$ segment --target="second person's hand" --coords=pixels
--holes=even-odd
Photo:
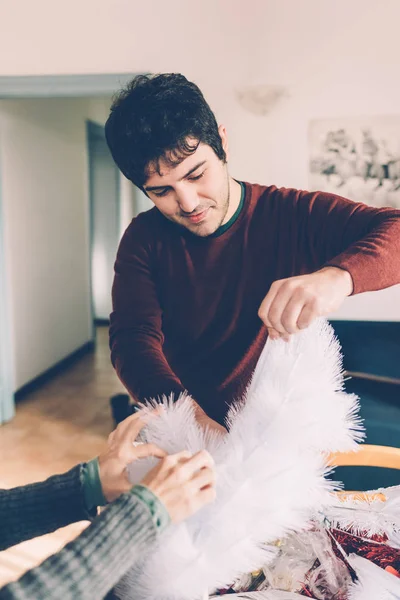
[[[130,490],[133,484],[128,479],[126,468],[130,463],[138,459],[151,456],[159,458],[163,458],[167,455],[163,450],[154,444],[139,444],[135,447],[134,443],[142,428],[146,425],[146,421],[157,415],[157,410],[151,413],[147,413],[144,417],[138,412],[122,421],[113,432],[109,435],[107,447],[103,453],[98,457],[99,467],[99,472],[103,494],[107,502],[111,502],[118,498],[121,494]]]
[[[177,523],[187,518],[206,505],[214,500],[216,495],[215,486],[215,471],[213,459],[205,449],[193,455],[186,451],[166,457],[144,477],[141,483],[152,491],[165,506],[173,523]]]

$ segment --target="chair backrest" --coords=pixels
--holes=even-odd
[[[353,452],[339,453],[341,452],[331,454],[328,465],[336,467],[345,466],[365,466],[395,469],[400,469],[400,448],[375,445],[360,444],[357,450]],[[340,498],[352,497],[353,500],[371,501],[379,499],[383,501],[386,499],[384,494],[380,492],[373,492],[341,491],[337,493]]]
[[[329,460],[329,466],[366,466],[386,468],[396,469],[400,469],[400,448],[385,446],[362,444],[360,444],[357,450],[353,452],[339,453],[332,453]]]

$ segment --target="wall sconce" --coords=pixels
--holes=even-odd
[[[235,90],[236,97],[242,107],[253,114],[259,116],[264,116],[270,112],[283,98],[288,96],[287,88],[283,86],[273,85],[252,85]]]

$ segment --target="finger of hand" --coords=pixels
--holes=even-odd
[[[206,467],[213,468],[214,462],[211,456],[205,449],[188,458],[184,457],[179,458],[175,465],[171,467],[169,474],[173,476],[173,478],[182,484],[192,479],[195,473]]]
[[[280,337],[280,333],[273,328],[272,327],[268,327],[268,337],[272,340],[278,340]]]
[[[171,468],[177,465],[177,464],[186,462],[192,457],[192,453],[186,450],[173,454],[166,457],[163,462],[164,462],[165,467],[170,468]]]
[[[292,297],[289,300],[282,314],[281,320],[284,330],[289,334],[294,334],[299,332],[300,330],[297,323],[300,315],[302,311],[305,306],[305,301],[301,295],[294,293]]]
[[[135,441],[140,432],[146,425],[146,421],[140,413],[137,413],[132,415],[126,419],[120,424],[121,428],[116,430],[118,433],[118,443],[130,443]],[[113,441],[117,441],[116,439]]]
[[[268,317],[270,308],[279,290],[281,284],[283,284],[283,280],[279,281],[275,281],[271,286],[267,294],[263,300],[258,311],[258,315],[267,327],[271,327],[271,324]]]
[[[118,441],[124,438],[127,430],[132,427],[132,424],[137,422],[141,420],[141,413],[134,413],[120,422],[114,431],[110,434],[110,438],[112,435],[112,441]]]
[[[200,490],[206,487],[214,487],[216,482],[216,477],[215,468],[205,467],[198,471],[194,474],[191,481],[191,485],[198,490]]]
[[[319,316],[317,311],[314,305],[308,302],[303,308],[298,318],[297,323],[298,328],[301,330],[305,329],[310,326],[313,321]]]
[[[167,456],[167,453],[156,445],[151,443],[146,444],[141,444],[133,447],[133,452],[136,459],[144,458],[146,457],[150,457],[163,458]]]
[[[268,319],[269,324],[278,332],[285,335],[290,334],[286,329],[282,321],[282,317],[288,305],[294,296],[297,296],[295,282],[287,280],[279,289],[269,310]]]
[[[213,469],[214,467],[214,461],[210,454],[206,450],[202,450],[194,454],[186,463],[186,467],[190,473],[191,478],[195,472],[207,467]]]

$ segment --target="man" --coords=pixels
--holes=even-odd
[[[114,102],[106,127],[106,136],[114,160],[126,177],[146,193],[156,207],[133,220],[122,239],[116,260],[110,332],[111,357],[117,372],[134,399],[142,400],[187,389],[198,404],[197,415],[201,422],[220,430],[229,404],[243,394],[268,335],[273,339],[289,337],[309,325],[316,317],[333,313],[350,294],[388,287],[400,282],[400,212],[392,209],[377,209],[332,195],[237,182],[228,172],[228,141],[225,127],[217,124],[215,118],[198,87],[179,74],[136,77]]]

